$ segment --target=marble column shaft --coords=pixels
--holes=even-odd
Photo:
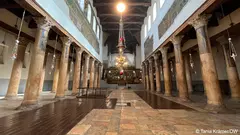
[[[184,62],[186,75],[188,90],[188,92],[191,93],[193,92],[192,81],[192,76],[190,64],[189,54],[187,53],[185,53],[184,56]]]
[[[76,58],[74,70],[74,76],[73,81],[72,94],[76,94],[78,93],[78,89],[80,86],[81,70],[81,64],[82,54],[83,50],[81,48],[77,47],[76,48]]]
[[[179,98],[183,100],[188,100],[189,96],[188,94],[188,90],[186,78],[184,63],[183,58],[181,47],[181,44],[182,36],[175,36],[171,38],[171,42],[173,43],[175,56],[176,73],[176,76],[177,86],[179,90]]]
[[[145,75],[145,66],[143,62],[142,64],[142,81],[144,88],[145,90],[146,88]]]
[[[92,58],[90,65],[90,74],[89,87],[92,88],[94,87],[94,79],[95,75],[94,77],[95,73],[95,61],[97,60],[93,59]]]
[[[168,57],[167,55],[168,47],[164,47],[160,49],[160,50],[162,54],[163,65],[164,79],[165,92],[165,96],[172,96],[172,91],[171,93],[172,87],[171,75],[170,71]]]
[[[53,83],[52,88],[52,92],[55,93],[56,93],[57,89],[58,82],[59,76],[60,61],[60,56],[58,55],[56,55],[55,65],[54,74]]]
[[[48,38],[48,34],[52,24],[51,23],[50,21],[45,18],[35,18],[36,21],[38,26],[35,39],[35,42],[32,48],[30,65],[28,74],[28,78],[26,83],[26,87],[24,95],[24,98],[21,105],[23,106],[28,105],[32,105],[37,104],[37,101],[40,84],[42,74],[42,70],[44,61],[44,59],[46,48]]]
[[[47,63],[48,51],[45,52],[44,62],[42,70],[42,74],[40,83],[39,92],[38,94],[40,95],[43,90],[44,83],[45,79],[46,65]]]
[[[19,86],[21,78],[22,69],[24,60],[25,52],[27,45],[29,42],[28,40],[24,38],[20,38],[20,43],[19,43],[20,45],[18,47],[16,60],[15,58],[13,65],[10,79],[8,87],[7,93],[5,97],[6,99],[10,98],[14,98],[17,97]]]
[[[156,83],[156,92],[160,92],[161,90],[161,83],[160,68],[160,63],[159,56],[160,55],[156,54],[154,56],[155,69]]]
[[[221,45],[223,49],[225,61],[226,63],[226,69],[228,77],[228,79],[231,91],[231,98],[234,99],[238,99],[239,101],[240,97],[240,83],[237,69],[236,64],[234,60],[230,55],[229,44],[228,39],[226,37],[222,36],[223,37],[219,37],[217,40]]]
[[[145,74],[146,82],[146,86],[147,90],[150,90],[150,86],[149,73],[149,64],[147,60],[145,63],[145,67],[146,71]]]
[[[94,77],[95,75],[94,82],[94,86],[92,87],[97,88],[98,81],[99,79],[98,80],[99,75],[98,71],[99,73],[99,63],[96,63],[95,66],[95,73]]]
[[[149,61],[149,77],[150,83],[151,91],[155,91],[154,79],[154,75],[153,68],[154,61],[155,60],[151,59]]]
[[[60,63],[59,76],[58,85],[57,87],[56,98],[64,98],[65,95],[66,83],[68,81],[67,76],[69,61],[69,54],[70,46],[72,42],[68,37],[62,37],[61,39],[63,43],[62,52]]]
[[[98,75],[99,73],[98,78],[97,87],[100,88],[101,84],[101,80],[102,68],[103,68],[102,65],[99,64],[99,66],[98,71],[99,69]]]
[[[88,78],[89,68],[89,64],[90,56],[88,54],[85,54],[84,58],[85,56],[83,71],[83,87],[86,88],[88,87]]]
[[[189,23],[195,28],[196,32],[199,50],[200,56],[201,65],[202,75],[204,86],[207,95],[208,101],[208,106],[210,107],[209,109],[213,108],[210,106],[221,106],[223,103],[222,96],[217,73],[215,64],[214,59],[212,54],[211,45],[208,34],[207,27],[208,20],[209,16],[207,15],[202,15],[193,20],[193,21]]]
[[[72,70],[71,67],[72,69],[71,65],[72,61],[69,61],[68,63],[67,74],[65,84],[65,89],[63,90],[68,91],[70,78],[70,70]]]

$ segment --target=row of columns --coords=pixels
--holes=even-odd
[[[48,38],[48,34],[52,24],[50,21],[45,18],[35,18],[38,25],[37,31],[34,44],[32,48],[31,54],[31,58],[28,75],[26,86],[24,94],[24,98],[20,107],[20,108],[26,106],[32,105],[36,105],[40,94],[43,88],[45,75],[45,70],[48,53],[46,49],[47,42]],[[74,68],[73,85],[72,90],[72,94],[75,95],[78,93],[78,89],[80,86],[82,61],[84,56],[83,75],[82,73],[83,79],[82,87],[88,87],[88,83],[89,63],[90,65],[90,83],[89,87],[100,87],[100,83],[101,63],[97,61],[88,54],[86,52],[83,54],[84,50],[78,46],[75,47],[76,53],[76,58]],[[56,55],[55,68],[53,79],[52,92],[56,93],[55,98],[59,99],[60,98],[64,98],[66,89],[68,88],[68,79],[69,55],[70,47],[72,43],[71,39],[67,37],[61,37],[62,44],[62,53]],[[23,64],[26,47],[29,41],[24,38],[20,38],[20,41],[17,53],[17,57],[14,61],[10,80],[7,92],[5,99],[13,98],[17,97],[19,85],[20,84],[22,68]],[[92,61],[90,63],[90,56]]]
[[[206,93],[208,106],[207,104],[206,108],[208,109],[223,108],[224,106],[220,87],[216,68],[214,60],[212,53],[211,45],[208,34],[207,28],[207,24],[209,16],[207,15],[201,15],[196,18],[189,23],[193,26],[196,32],[198,44],[201,66],[202,75],[204,87]],[[193,91],[192,86],[192,81],[188,56],[183,56],[181,48],[181,43],[183,36],[173,36],[170,40],[174,46],[174,50],[176,65],[175,63],[176,69],[176,75],[177,87],[179,91],[179,99],[185,101],[189,101],[189,93]],[[226,63],[228,77],[231,90],[232,98],[240,99],[240,84],[238,75],[236,65],[233,59],[230,55],[228,45],[228,39],[219,38],[218,41],[223,47]],[[154,54],[153,58],[151,57],[142,64],[143,74],[144,78],[143,81],[145,89],[155,91],[154,85],[153,70],[153,64],[155,65],[156,85],[156,91],[159,92],[161,88],[160,63],[160,58],[159,54]],[[171,89],[172,91],[172,86],[171,77],[168,59],[168,47],[164,45],[160,50],[162,58],[164,79],[165,93],[166,96],[171,96],[172,94]]]

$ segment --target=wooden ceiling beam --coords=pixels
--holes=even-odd
[[[103,28],[104,31],[119,31],[119,28]],[[125,31],[129,31],[127,30],[134,31],[140,31],[142,29],[138,28],[124,28]]]
[[[119,17],[120,15],[119,14],[107,13],[103,14],[105,13],[99,13],[99,17],[117,17],[115,16]],[[138,14],[134,13],[136,14],[124,14],[124,17],[143,17],[143,18],[147,15],[145,14]]]
[[[140,6],[147,7],[151,6],[151,3],[149,2],[127,2],[126,5],[129,6]],[[109,3],[94,3],[94,7],[111,6],[113,6],[117,4],[112,2],[111,2]]]
[[[22,8],[20,5],[16,4],[0,4],[0,8],[11,9],[18,8]]]
[[[144,23],[142,22],[131,22],[127,21],[129,22],[124,22],[124,24],[133,24],[142,25]],[[113,24],[119,24],[119,22],[101,22],[102,25]]]

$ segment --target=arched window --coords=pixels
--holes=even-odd
[[[157,11],[156,3],[154,3],[153,8],[153,21],[156,19]]]
[[[91,23],[92,13],[91,7],[88,3],[88,5],[87,18],[89,22],[90,23]]]
[[[160,0],[160,8],[162,8],[163,4],[164,4],[165,0]]]
[[[147,25],[145,25],[144,28],[144,36],[146,39],[147,33]]]
[[[148,20],[148,30],[150,30],[151,26],[151,15],[149,15]]]
[[[82,10],[83,11],[84,10],[85,0],[78,0],[78,3],[80,7]]]
[[[97,18],[93,17],[93,30],[96,34],[96,19]]]

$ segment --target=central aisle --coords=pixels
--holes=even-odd
[[[84,134],[89,135],[152,135],[156,134],[163,135],[189,135],[196,134],[197,129],[236,129],[240,126],[236,119],[236,115],[220,115],[203,113],[199,113],[195,111],[191,111],[182,109],[154,109],[150,106],[138,96],[135,92],[128,90],[116,90],[110,94],[109,98],[116,98],[118,99],[116,107],[114,110],[106,110],[94,109],[67,134],[76,134],[80,135]]]

